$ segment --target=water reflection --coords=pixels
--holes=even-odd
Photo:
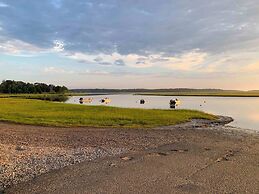
[[[82,98],[91,98],[93,101],[86,103],[82,103],[85,105],[100,105],[120,107],[140,108],[157,109],[170,109],[170,105],[169,103],[171,99],[179,99],[182,103],[175,107],[178,109],[190,109],[201,110],[209,113],[221,115],[225,115],[233,117],[236,120],[230,125],[234,126],[249,129],[259,130],[259,98],[225,97],[195,97],[163,96],[147,96],[125,95],[109,95],[110,102],[106,104],[102,104],[99,100],[104,99],[108,96],[101,96],[87,96]],[[78,104],[80,97],[71,97],[66,103]],[[141,99],[145,100],[144,104],[139,103]]]

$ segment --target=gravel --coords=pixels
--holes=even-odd
[[[0,150],[1,156],[0,163],[0,190],[2,190],[8,186],[18,184],[18,183],[30,180],[37,176],[55,169],[63,168],[63,167],[79,163],[84,161],[88,161],[93,160],[99,158],[121,154],[127,152],[127,150],[122,148],[111,148],[93,147],[77,148],[71,149],[55,147],[36,147],[22,146],[8,145],[0,144]]]
[[[219,121],[211,123],[210,121],[196,120],[181,125],[162,127],[148,130],[144,129],[103,129],[81,128],[64,128],[46,127],[22,125],[18,125],[6,123],[0,123],[0,191],[10,186],[23,182],[28,181],[40,175],[50,171],[79,163],[109,156],[120,155],[124,153],[141,150],[149,148],[153,148],[170,143],[182,141],[184,142],[191,138],[197,139],[195,135],[198,130],[212,130],[219,129],[219,133],[226,131],[222,125],[233,120],[228,117],[220,117]],[[193,137],[186,137],[182,131],[187,130],[195,130]],[[215,128],[219,123],[221,126]],[[232,130],[227,129],[228,133]]]

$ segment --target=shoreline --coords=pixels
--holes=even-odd
[[[249,141],[255,138],[255,143],[258,139],[258,134],[254,135],[224,125],[232,121],[231,117],[219,117],[219,121],[194,120],[190,122],[173,126],[159,127],[152,129],[112,129],[102,128],[98,129],[84,128],[75,128],[45,127],[0,123],[0,128],[1,152],[2,157],[0,173],[4,175],[1,181],[0,191],[7,187],[6,193],[15,193],[20,189],[22,185],[30,184],[32,180],[47,176],[53,173],[63,171],[63,169],[76,167],[88,162],[93,161],[97,162],[103,159],[108,161],[111,158],[117,158],[123,155],[129,155],[146,152],[148,150],[155,150],[162,146],[179,143],[183,146],[197,141],[207,136],[214,141],[218,141],[217,137],[222,138],[225,142],[225,139],[244,139],[241,141]]]
[[[134,95],[152,96],[177,96],[194,97],[221,97],[225,98],[229,97],[240,98],[244,97],[245,98],[258,98],[259,96],[259,94],[223,94],[225,93],[219,94],[208,94],[210,93],[204,94],[197,94],[185,93],[187,94],[181,93],[170,93],[166,94],[160,93],[135,93]]]

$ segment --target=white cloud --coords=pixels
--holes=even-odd
[[[123,61],[126,66],[134,68],[147,68],[157,66],[155,67],[168,68],[174,70],[182,70],[186,71],[191,70],[195,68],[204,63],[208,54],[203,52],[199,52],[198,50],[192,50],[194,51],[187,52],[183,54],[172,57],[166,56],[162,53],[154,54],[150,54],[146,56],[134,54],[122,55],[116,52],[109,55],[107,54],[93,54],[75,53],[68,55],[68,57],[76,60],[82,62],[89,64],[101,64],[99,65],[108,64],[116,64],[117,60]]]
[[[60,67],[57,67],[52,66],[48,67],[45,67],[43,70],[44,73],[49,74],[67,74],[84,75],[88,75],[93,76],[98,75],[102,76],[105,75],[109,75],[110,73],[110,72],[103,70],[91,70],[87,69],[83,70],[76,70],[78,71],[64,69]]]
[[[48,53],[53,53],[60,52],[64,51],[65,44],[63,41],[59,40],[54,40],[53,43],[53,47],[51,48],[41,48],[39,47],[23,41],[22,40],[14,39],[6,39],[0,36],[0,53],[15,56],[29,57],[34,56],[39,54]],[[2,29],[0,25],[0,27],[0,32]]]
[[[3,8],[8,7],[10,6],[2,2],[0,2],[0,9],[2,7]]]
[[[161,64],[161,66],[167,67],[173,70],[177,70],[188,71],[195,70],[199,69],[199,66],[205,62],[208,55],[207,53],[201,52],[195,50],[193,51],[187,52],[177,56],[173,57],[165,57],[160,59],[167,59],[159,63]]]
[[[70,70],[66,70],[61,68],[50,66],[52,67],[48,67],[44,68],[43,72],[45,73],[49,73],[62,74],[72,74],[76,72]]]
[[[54,40],[53,43],[54,47],[53,45],[53,50],[57,52],[61,52],[65,50],[64,49],[65,43],[61,40]]]
[[[84,75],[107,75],[111,74],[107,71],[93,70],[84,70],[86,71],[81,71],[77,74]]]
[[[43,51],[44,50],[40,48],[31,44],[24,42],[23,41],[14,39],[10,40],[3,41],[0,36],[0,53],[9,54],[9,55],[30,56],[35,53]]]

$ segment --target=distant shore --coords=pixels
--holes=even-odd
[[[107,188],[109,181],[114,181],[113,177],[117,177],[118,186],[125,189],[131,186],[131,182],[122,182],[128,180],[123,176],[129,173],[130,178],[150,183],[149,176],[145,177],[147,170],[155,176],[163,177],[166,171],[172,173],[172,179],[176,178],[174,188],[164,187],[164,189],[174,189],[179,191],[187,189],[198,191],[204,187],[213,191],[214,187],[222,187],[219,191],[244,191],[240,184],[244,182],[248,188],[244,188],[251,193],[256,186],[252,187],[257,177],[252,178],[250,173],[254,173],[259,156],[254,154],[259,152],[258,136],[245,133],[223,125],[231,121],[230,117],[220,117],[219,121],[194,120],[188,123],[172,126],[162,127],[146,130],[135,129],[89,128],[58,128],[9,124],[0,122],[1,162],[1,172],[0,188],[9,187],[4,192],[9,193],[64,193],[75,191],[79,193],[83,191],[105,191],[116,192],[113,187]],[[219,181],[218,185],[213,185],[216,180],[205,184],[206,179],[211,179],[211,174],[206,175],[206,170],[200,173],[205,179],[197,179],[196,171],[206,168],[213,168],[216,177],[224,168],[226,178],[234,179],[241,176],[239,185],[234,186],[235,182],[231,183]],[[134,164],[138,164],[138,170],[143,174],[139,177]],[[165,164],[159,168],[153,168],[160,162]],[[108,175],[107,184],[101,180]],[[221,185],[231,184],[227,189]],[[180,177],[191,176],[185,180]],[[99,184],[94,184],[92,180],[96,180]],[[155,189],[156,183],[149,190]],[[138,181],[133,188],[137,189]],[[149,189],[144,186],[138,189]],[[176,176],[176,168],[180,174]],[[52,169],[61,169],[56,172]],[[160,184],[164,185],[162,179]],[[181,163],[176,161],[181,159]],[[91,175],[86,175],[91,171]],[[87,182],[82,183],[83,179]]]
[[[185,92],[181,93],[175,92],[169,92],[167,93],[137,93],[134,95],[138,95],[155,96],[183,96],[200,97],[259,97],[259,92],[255,93],[249,92],[244,92],[230,93],[226,92],[218,93],[199,93]]]

